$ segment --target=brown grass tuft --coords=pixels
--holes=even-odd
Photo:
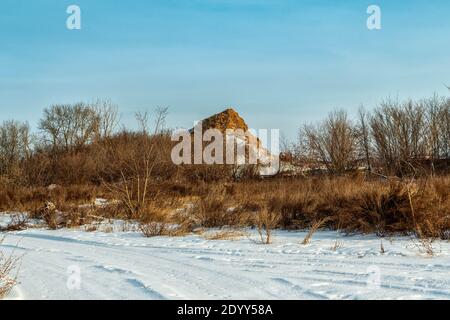
[[[205,239],[210,240],[236,240],[246,235],[244,232],[237,230],[221,230],[211,233],[205,233],[202,235]]]
[[[330,217],[326,217],[314,222],[311,226],[308,233],[302,242],[303,245],[305,245],[309,244],[311,240],[313,235],[316,231],[327,223],[327,222],[332,220],[332,218]]]

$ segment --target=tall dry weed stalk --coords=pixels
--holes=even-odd
[[[0,299],[6,297],[7,295],[17,283],[17,275],[12,275],[13,271],[18,267],[19,258],[11,255],[7,256],[0,250]],[[0,245],[4,242],[4,238],[0,238]]]
[[[271,211],[267,209],[269,208],[265,207],[257,213],[255,219],[255,223],[259,236],[260,242],[263,244],[268,244],[272,243],[272,233],[274,229],[278,226],[280,220],[280,216],[276,213]]]
[[[314,221],[310,228],[308,233],[302,242],[302,245],[306,245],[309,244],[315,232],[318,230],[328,222],[332,220],[332,218],[330,217],[327,217]]]

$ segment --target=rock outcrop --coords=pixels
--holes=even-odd
[[[271,155],[269,151],[265,148],[259,138],[251,134],[248,126],[242,117],[233,108],[229,108],[221,112],[213,115],[201,121],[202,125],[202,133],[209,129],[216,129],[225,134],[227,129],[235,130],[234,135],[237,144],[245,144],[245,151],[246,149],[245,160],[249,159],[250,150],[254,154],[259,154],[259,160],[267,165],[263,165],[259,168],[265,170],[268,163],[273,163],[274,156]],[[194,128],[189,131],[194,134]]]

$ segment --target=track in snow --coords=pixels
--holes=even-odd
[[[8,298],[29,299],[450,299],[450,245],[447,241],[438,244],[439,255],[432,258],[422,256],[408,238],[396,238],[391,241],[384,240],[386,254],[379,254],[380,239],[367,236],[346,237],[332,232],[317,232],[309,246],[300,245],[304,232],[276,232],[273,245],[260,245],[244,237],[236,241],[209,241],[195,235],[177,238],[144,238],[139,233],[129,232],[108,233],[96,232],[89,233],[79,230],[57,230],[30,229],[25,231],[8,234],[1,248],[11,253],[23,255],[19,276],[20,283]],[[80,270],[80,290],[67,285],[72,277],[69,270]],[[331,250],[337,238],[343,243],[343,247]]]

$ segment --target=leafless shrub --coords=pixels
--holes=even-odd
[[[328,118],[318,125],[306,125],[301,132],[310,158],[315,159],[321,164],[325,166],[331,172],[342,173],[349,169],[355,168],[357,157],[357,133],[353,126],[349,120],[345,111],[336,111],[329,114]]]
[[[157,110],[154,132],[150,135],[149,130],[148,117],[147,113],[143,114],[140,113],[136,115],[142,132],[133,136],[133,144],[120,145],[119,147],[126,147],[122,150],[116,148],[119,146],[112,144],[106,145],[106,152],[112,163],[118,163],[117,172],[114,172],[116,168],[108,168],[111,175],[118,174],[121,182],[110,182],[104,181],[104,186],[114,194],[115,198],[119,200],[126,209],[128,219],[134,219],[139,218],[147,207],[151,199],[150,194],[151,185],[156,182],[152,174],[154,169],[161,161],[159,153],[160,149],[158,144],[161,140],[161,132],[167,113],[167,108]]]
[[[377,158],[387,173],[392,173],[400,177],[412,175],[410,163],[417,165],[424,164],[423,159],[432,158],[435,151],[430,152],[430,150],[436,150],[438,142],[437,140],[439,135],[436,130],[439,125],[436,117],[437,112],[435,104],[439,102],[430,100],[425,102],[420,102],[408,101],[401,103],[397,101],[389,100],[385,100],[373,113],[370,120],[370,126]]]
[[[169,229],[166,223],[158,222],[150,222],[146,223],[141,223],[139,227],[140,230],[145,237],[165,236],[170,234]]]
[[[4,227],[0,227],[0,231],[4,232],[5,231],[19,231],[27,229],[29,220],[28,214],[26,213],[15,213],[10,215],[10,222]]]
[[[43,205],[35,211],[32,218],[43,219],[45,223],[49,229],[54,230],[64,227],[64,220],[63,213],[57,210],[56,206],[53,202],[49,201],[45,201]]]

